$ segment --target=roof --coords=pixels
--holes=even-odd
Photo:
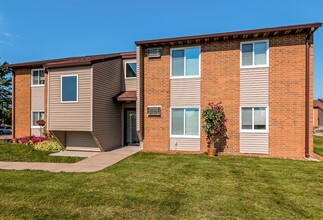
[[[313,105],[314,108],[321,108],[319,109],[323,110],[323,98],[316,100],[314,100]]]
[[[137,100],[136,91],[125,91],[120,93],[114,97],[113,98],[115,101],[120,102],[126,102],[135,101]]]
[[[101,62],[109,59],[118,58],[128,59],[132,58],[136,58],[136,52],[124,52],[122,53],[106,54],[87,56],[75,57],[46,60],[37,61],[20,63],[12,64],[8,64],[7,67],[10,68],[22,68],[27,67],[31,68],[40,67],[50,68],[63,67],[75,66],[84,65],[90,65],[96,62]]]
[[[261,37],[265,37],[282,35],[286,35],[302,33],[307,33],[311,31],[315,31],[318,28],[322,26],[322,23],[311,23],[309,24],[305,24],[286,26],[275,27],[258,29],[229,32],[210,34],[190,36],[179,37],[169,38],[150,40],[136,41],[136,45],[153,46],[183,44],[187,44],[205,42],[222,40],[233,39],[244,39]]]

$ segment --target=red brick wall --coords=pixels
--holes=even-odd
[[[274,37],[269,38],[270,44],[270,49],[269,56],[270,60],[269,95],[269,115],[270,119],[269,148],[269,152],[270,156],[280,157],[303,158],[305,154],[305,44],[305,34],[292,36]],[[235,154],[239,153],[240,143],[239,119],[240,109],[240,40],[225,41],[208,43],[201,43],[201,111],[205,108],[210,101],[217,102],[222,101],[228,121],[227,126],[229,139],[225,151],[226,153]],[[164,46],[162,49],[163,56],[159,59],[150,59],[144,58],[144,104],[145,108],[144,121],[145,132],[144,145],[144,151],[169,151],[169,131],[170,127],[169,123],[170,87],[170,57],[169,55],[170,47]],[[311,46],[310,57],[310,125],[312,125],[313,111],[312,96],[313,98],[313,49]],[[149,105],[162,105],[162,117],[147,117],[147,112],[146,107]],[[206,146],[205,136],[201,127],[201,151],[206,151]],[[310,129],[310,149],[311,155],[313,150],[312,137],[312,129]]]
[[[144,147],[144,151],[164,152],[169,150],[170,118],[170,73],[170,57],[169,55],[170,51],[170,47],[163,47],[162,53],[163,53],[160,59],[148,59],[145,55],[144,62],[144,139],[143,143]],[[147,106],[151,105],[162,105],[161,113],[161,117],[147,117]]]
[[[296,158],[303,158],[305,154],[305,76],[305,58],[305,35],[292,35],[294,36],[275,37],[270,39],[270,52],[269,56],[270,62],[270,66],[269,101],[269,117],[270,123],[269,132],[269,154],[273,156]],[[310,91],[310,125],[312,125],[313,111],[312,100],[313,88],[311,84]],[[312,138],[310,134],[310,150],[312,153]],[[313,79],[312,68],[311,71],[311,83]]]
[[[31,76],[29,68],[25,68],[23,69],[19,69],[15,70],[15,81],[14,90],[15,96],[14,103],[15,115],[14,119],[13,126],[15,137],[20,137],[30,135],[31,119],[31,111],[30,113],[31,105],[31,99],[30,80],[31,80],[30,76]]]

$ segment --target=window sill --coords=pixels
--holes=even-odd
[[[138,77],[125,77],[126,81],[128,79],[136,79]]]
[[[200,75],[196,75],[198,76],[171,76],[170,79],[183,79],[196,78],[200,78]]]
[[[240,66],[241,69],[247,69],[262,68],[267,68],[270,66],[268,65],[254,65],[250,66]]]
[[[44,87],[44,84],[39,84],[41,85],[31,85],[31,87]]]
[[[78,103],[80,101],[61,101],[62,104],[73,103]]]
[[[40,129],[42,127],[38,126],[31,126],[32,129]]]
[[[200,139],[200,136],[198,135],[171,135],[170,138],[189,138],[196,139]]]
[[[240,133],[265,133],[266,134],[267,133],[268,135],[269,131],[267,130],[240,130]]]

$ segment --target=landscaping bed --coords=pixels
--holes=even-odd
[[[102,171],[88,174],[80,173],[54,173],[43,171],[14,171],[0,170],[0,219],[307,219],[323,219],[322,205],[323,201],[323,163],[306,161],[301,161],[240,156],[221,156],[209,159],[205,154],[189,155],[177,155],[142,153],[138,153]]]

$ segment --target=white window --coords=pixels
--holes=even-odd
[[[268,114],[267,107],[241,107],[241,131],[247,131],[264,132],[268,132]]]
[[[30,85],[35,86],[43,86],[45,81],[44,76],[44,70],[42,69],[33,69],[31,72],[32,77],[31,77],[32,82],[31,82],[32,84]]]
[[[171,76],[172,78],[183,77],[196,77],[200,76],[200,47],[190,47],[188,48],[181,48],[171,49]]]
[[[135,78],[136,76],[136,62],[134,61],[130,61],[132,62],[125,62],[125,77],[128,78]]]
[[[78,102],[78,75],[62,75],[61,78],[61,102]]]
[[[39,127],[39,126],[36,122],[39,120],[44,120],[44,111],[33,111],[31,117],[32,115],[32,121],[31,119],[32,123],[32,127]]]
[[[172,108],[171,111],[171,136],[178,136],[195,137],[199,137],[199,108]]]
[[[241,43],[241,66],[242,68],[251,67],[267,67],[269,62],[269,57],[268,40],[264,41],[244,42]]]

